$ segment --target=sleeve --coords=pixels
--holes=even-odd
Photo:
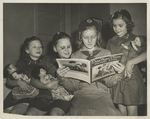
[[[49,56],[45,56],[42,61],[41,65],[44,66],[47,72],[47,74],[51,74],[52,76],[56,77],[55,71],[56,73],[57,68],[55,64],[51,59]]]
[[[61,85],[65,88],[70,91],[74,91],[79,90],[79,87],[80,81],[76,79],[64,77],[58,76],[60,75],[56,73],[57,77],[59,80],[60,85]]]
[[[62,78],[60,81],[60,85],[61,85],[65,88],[70,91],[74,91],[79,90],[79,87],[80,81],[72,78]]]

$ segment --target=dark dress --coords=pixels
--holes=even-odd
[[[131,105],[135,105],[146,104],[146,90],[142,76],[140,71],[137,65],[136,64],[133,68],[133,73],[130,79],[126,81],[124,80],[122,80],[116,85],[112,88],[112,98],[114,102],[114,103],[119,104],[127,105],[127,106]],[[120,46],[122,45],[121,44],[135,39],[135,35],[131,33],[127,33],[129,34],[126,34],[122,37],[115,36],[109,40],[107,45],[107,49],[111,51],[112,54],[123,53],[124,48]]]

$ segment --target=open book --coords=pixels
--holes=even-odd
[[[89,83],[89,84],[95,81],[106,77],[111,75],[115,74],[115,71],[112,65],[113,64],[119,62],[121,60],[123,53],[121,53],[119,54],[109,55],[101,57],[98,57],[91,60],[81,59],[56,59],[57,63],[58,63],[59,67],[65,66],[70,68],[70,69],[65,75],[65,77],[69,77],[81,80]]]

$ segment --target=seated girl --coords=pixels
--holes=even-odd
[[[46,71],[44,67],[42,66],[38,66],[36,67],[32,70],[31,75],[33,78],[38,79],[44,84],[52,83],[53,82],[57,82],[52,84],[54,84],[52,89],[49,89],[49,90],[51,93],[54,100],[59,100],[70,101],[72,99],[73,95],[69,94],[63,87],[58,84],[59,83],[57,79],[55,78],[50,74],[46,74]]]

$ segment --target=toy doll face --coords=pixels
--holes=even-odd
[[[8,73],[11,74],[15,71],[17,71],[17,69],[14,65],[10,64],[10,65],[7,70],[8,70]]]
[[[40,74],[39,75],[40,77],[44,75],[46,75],[46,69],[45,71],[42,67],[40,70]]]
[[[54,51],[57,52],[60,58],[65,58],[65,59],[69,58],[72,52],[72,46],[69,38],[61,38],[63,39],[59,39],[57,44],[55,44],[57,45],[53,47]]]
[[[134,41],[133,42],[135,45],[140,46],[141,46],[141,42],[139,37],[136,37]]]
[[[43,49],[41,42],[38,40],[33,40],[35,41],[31,41],[29,44],[28,49],[26,49],[26,51],[30,56],[33,60],[36,60],[42,55]]]
[[[120,37],[121,37],[127,33],[127,26],[126,28],[127,25],[123,19],[121,18],[117,18],[119,19],[114,19],[113,22],[113,29],[116,34]]]
[[[97,33],[95,28],[94,27],[90,27],[92,28],[86,30],[82,32],[82,37],[83,43],[85,47],[85,48],[89,49],[89,50],[94,48],[96,44],[97,38]]]

